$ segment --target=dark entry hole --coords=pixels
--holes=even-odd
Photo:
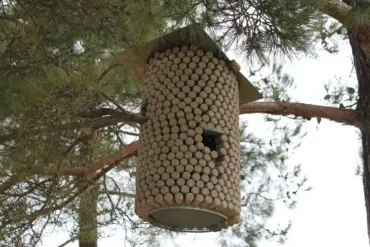
[[[207,134],[205,131],[202,135],[203,139],[203,142],[204,146],[210,148],[211,152],[212,151],[216,150],[216,144],[217,146],[216,140],[218,136],[212,135]]]
[[[218,138],[223,134],[222,130],[216,129],[205,128],[202,135],[203,143],[206,147],[210,148],[211,152],[212,151],[216,150],[217,142],[218,142]]]

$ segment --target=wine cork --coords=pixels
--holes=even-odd
[[[160,175],[158,174],[154,174],[152,178],[154,182],[155,180],[155,182],[158,181],[160,179]]]
[[[145,190],[144,197],[146,198],[150,197],[152,194],[151,195],[151,190],[147,190],[146,192]]]
[[[196,146],[197,150],[203,150],[204,148],[204,144],[201,142],[197,142],[195,146]]]
[[[194,187],[190,187],[192,188],[190,189],[192,194],[196,195],[200,193],[200,188],[195,186]]]
[[[205,147],[203,151],[205,155],[206,154],[210,154],[211,150],[209,147]]]
[[[170,135],[168,134],[163,134],[162,136],[162,140],[167,141],[170,139]],[[159,153],[155,153],[158,154],[159,154]],[[158,151],[160,152],[160,150]]]
[[[181,145],[183,146],[179,146],[181,147],[179,148],[181,152],[186,153],[184,152],[188,151],[188,146],[186,145]]]
[[[175,144],[176,146],[180,146],[184,144],[184,143],[182,139],[177,139],[176,141],[175,139]],[[226,152],[227,154],[227,151]]]
[[[198,125],[197,124],[194,120],[190,120],[188,123],[188,127],[190,128],[194,128]],[[195,115],[197,115],[196,111],[200,109],[196,109],[193,111]],[[187,127],[186,131],[188,129]]]
[[[203,120],[202,116],[198,115],[197,114],[194,118],[194,121],[197,123],[201,123]]]
[[[189,161],[190,164],[194,166],[198,163],[198,160],[195,158],[191,158]]]
[[[171,187],[170,190],[172,194],[175,194],[179,192],[180,190],[178,186],[176,185],[175,185]]]
[[[189,193],[190,190],[188,186],[186,185],[181,186],[181,190],[180,188],[181,193],[185,194]]]
[[[192,203],[195,197],[194,196],[192,193],[187,193],[185,196],[185,203],[189,203],[188,204]]]
[[[221,205],[221,200],[220,199],[216,197],[212,197],[213,199],[212,204],[209,206],[212,208],[219,208]]]
[[[194,72],[200,76],[201,75],[205,72],[203,72],[203,69],[202,69],[198,67],[199,68],[196,68]]]
[[[197,173],[201,173],[202,171],[202,166],[198,165],[194,166],[194,171]]]
[[[186,166],[188,163],[189,162],[187,158],[183,158],[180,160],[180,164],[184,166]]]
[[[222,186],[222,191],[225,195],[226,196],[229,192],[229,190],[227,186],[225,185],[226,186]]]
[[[203,129],[200,127],[196,127],[194,130],[196,134],[201,135],[203,133]]]
[[[203,201],[200,205],[200,206],[205,207],[209,207],[209,205],[211,205],[213,201],[212,197],[208,195],[206,196],[205,196]]]
[[[170,148],[168,146],[164,146],[161,148],[161,152],[164,153],[169,153],[170,152]],[[155,162],[158,161],[157,159]]]
[[[151,205],[155,207],[159,207],[161,205],[157,202],[156,201],[153,196],[151,196],[146,199],[147,204]]]
[[[195,186],[195,181],[192,179],[190,178],[186,180],[186,185],[190,187],[188,188],[191,188]]]
[[[184,178],[180,178],[176,180],[176,184],[180,187],[184,185],[185,185],[185,179]]]
[[[160,193],[164,195],[168,193],[170,191],[169,188],[170,187],[164,186],[160,189]]]
[[[191,113],[193,108],[191,106],[187,106],[184,108],[184,112],[187,113]]]
[[[204,159],[200,159],[200,161],[199,159],[197,163],[201,166],[203,167],[207,165],[207,161]]]
[[[156,185],[157,184],[153,181],[154,182],[150,182],[148,187],[150,188],[148,189],[153,189]]]
[[[235,215],[228,217],[228,225],[230,226],[236,224],[238,224],[240,221],[240,215]]]
[[[157,173],[157,168],[153,167],[150,169],[150,174],[153,175]]]
[[[195,158],[197,159],[201,159],[203,157],[203,153],[199,151],[196,151],[194,155]]]
[[[209,194],[209,190],[208,189],[204,187],[204,188],[201,189],[200,192],[203,196],[208,196]]]
[[[227,211],[228,207],[228,202],[224,200],[221,201],[221,206],[223,211]]]
[[[230,194],[226,194],[225,196],[225,200],[229,203],[228,204],[232,202],[232,196],[231,198]]]
[[[221,200],[225,200],[225,196],[223,192],[218,192],[219,197]]]
[[[193,113],[187,113],[185,117],[186,119],[186,120],[190,121],[194,119],[195,117]]]
[[[176,125],[178,124],[177,119],[170,119],[169,124],[169,126],[174,127],[176,126],[177,127]],[[172,127],[171,130],[172,132]]]
[[[182,173],[184,170],[184,166],[182,165],[178,165],[174,167],[176,168],[176,172]]]
[[[164,199],[164,196],[161,194],[157,194],[155,197],[155,201],[161,205],[165,205],[166,203]]]
[[[213,168],[212,170],[211,168],[211,175],[216,177],[220,174],[219,173],[218,169]]]
[[[204,73],[210,76],[212,75],[212,69],[208,68],[205,68],[204,71]]]
[[[169,166],[171,163],[169,160],[165,160],[162,162],[162,166],[165,167]]]
[[[165,172],[166,173],[163,173],[161,177],[163,181],[167,181],[170,177],[170,175],[169,174]]]
[[[195,81],[198,81],[199,79],[199,75],[198,75],[194,73],[191,75],[191,79]]]
[[[178,180],[176,179],[180,178],[180,173],[176,171],[171,172],[173,173],[169,173],[171,174],[171,178],[175,180]]]
[[[209,194],[214,198],[218,198],[218,193],[215,189],[211,189]]]
[[[180,125],[180,131],[184,133],[186,133],[188,131],[189,127],[189,126],[185,124],[181,124],[183,125]]]
[[[204,196],[200,194],[196,194],[196,195],[193,201],[193,205],[198,205],[202,203],[204,199]]]
[[[178,135],[179,130],[177,126],[175,126],[174,125],[173,130],[170,136],[170,139],[174,141],[179,138],[179,133]],[[173,151],[172,151],[174,147],[179,148],[176,146],[172,146],[171,149],[172,152],[174,153],[178,151],[179,150]]]
[[[205,184],[204,183],[203,181],[199,180],[197,181],[196,182],[196,187],[200,188],[199,189],[203,188]]]
[[[176,156],[174,152],[169,153],[167,155],[167,159],[171,161],[171,160],[175,159]],[[171,144],[173,144],[173,145],[168,145],[169,146],[173,147],[173,146],[175,144],[173,140]],[[171,140],[166,143],[170,144],[170,142]],[[172,147],[171,150],[172,152]]]
[[[157,195],[160,191],[157,187],[155,187],[151,190],[151,194],[154,196]]]
[[[229,178],[231,174],[231,169],[227,167],[226,169],[225,167],[225,171],[226,175],[228,175]],[[229,164],[229,166],[230,166],[230,165]]]
[[[217,159],[218,155],[217,151],[211,151],[210,155],[212,159]]]
[[[182,173],[182,178],[186,180],[191,178],[191,173],[187,171],[186,171]]]
[[[203,174],[202,176],[201,174],[201,180],[205,183],[209,181],[209,176],[207,174]]]
[[[204,168],[203,166],[203,171],[202,171],[204,174],[209,175],[211,173],[211,169],[209,167],[205,166]]]
[[[192,165],[186,165],[185,168],[186,171],[191,173],[194,169],[194,166]],[[197,172],[199,171],[194,170]]]
[[[186,151],[184,154],[185,159],[189,160],[188,161],[193,157],[193,153],[190,151],[190,147],[189,146],[189,151]]]
[[[176,167],[177,166],[181,163],[180,162],[178,159],[175,159],[171,160],[171,165]]]
[[[184,198],[183,194],[179,193],[178,193],[176,194],[175,195],[175,202],[178,204],[183,204],[184,202]]]
[[[201,180],[200,179],[200,174],[198,173],[193,173],[191,176],[191,178],[195,181]]]
[[[222,186],[218,184],[215,184],[214,188],[218,193],[222,192]]]
[[[184,157],[184,153],[182,151],[178,151],[177,153],[176,151],[176,158],[180,160]]]
[[[194,101],[198,103],[198,108],[202,103],[203,105],[203,98],[199,96],[198,96],[193,100],[196,100]],[[199,85],[199,82],[198,83]]]
[[[170,205],[174,204],[175,202],[174,203],[174,198],[172,194],[170,193],[166,193],[164,196],[164,200]]]
[[[207,153],[206,152],[203,156],[203,159],[208,162],[212,160],[211,155]]]

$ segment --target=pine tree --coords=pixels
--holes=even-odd
[[[347,88],[347,94],[353,101],[358,93],[357,108],[318,106],[290,102],[283,89],[292,84],[291,79],[282,73],[280,65],[272,65],[272,76],[263,76],[257,85],[264,94],[265,101],[245,104],[240,107],[240,114],[262,113],[309,118],[324,118],[357,127],[363,134],[364,176],[365,199],[369,203],[368,143],[370,136],[367,121],[367,94],[370,77],[369,58],[370,54],[368,29],[370,12],[367,1],[297,0],[197,1],[193,0],[135,1],[42,1],[17,0],[1,2],[0,23],[0,71],[2,76],[0,82],[1,97],[0,118],[1,169],[0,198],[0,240],[6,247],[10,242],[33,246],[39,244],[45,232],[52,227],[68,225],[72,241],[79,238],[80,246],[96,245],[99,228],[113,224],[120,224],[132,231],[128,235],[129,241],[139,244],[165,233],[138,220],[133,214],[133,186],[135,174],[135,157],[138,147],[136,142],[140,124],[146,119],[138,113],[140,105],[140,88],[122,67],[118,65],[114,55],[121,50],[192,22],[199,22],[224,49],[235,46],[255,65],[267,65],[271,60],[303,54],[312,54],[314,41],[321,40],[330,53],[336,50],[327,43],[335,32],[347,36],[352,46],[359,85],[358,89]],[[284,238],[288,229],[266,229],[265,222],[272,215],[275,200],[282,199],[291,204],[297,191],[306,189],[297,167],[290,170],[285,165],[287,149],[296,147],[301,135],[301,121],[285,124],[280,116],[269,117],[274,138],[267,142],[249,133],[246,125],[241,126],[242,137],[241,151],[243,190],[243,211],[241,224],[224,233],[249,246],[255,246],[258,239],[265,236]],[[281,173],[279,180],[265,175],[271,165]],[[341,97],[329,93],[327,98],[337,104]],[[290,186],[293,181],[298,182],[298,188]],[[89,217],[94,217],[86,224],[82,223]],[[270,189],[277,186],[278,192]],[[252,76],[259,72],[251,71]]]

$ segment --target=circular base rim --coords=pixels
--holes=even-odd
[[[202,208],[192,205],[165,205],[167,206],[162,206],[158,208],[152,209],[148,212],[148,214],[147,218],[148,222],[155,226],[159,227],[163,229],[179,232],[189,232],[196,233],[213,232],[217,232],[222,230],[223,229],[227,228],[227,217],[224,215],[216,211],[208,209]],[[177,228],[166,226],[156,220],[152,215],[153,213],[170,209],[175,209],[193,210],[205,212],[219,217],[224,221],[223,224],[219,224],[218,226],[209,227],[206,226],[201,229],[197,228],[193,229],[185,228]]]

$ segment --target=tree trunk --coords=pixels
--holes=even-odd
[[[370,96],[370,26],[362,26],[357,29],[356,33],[349,31],[348,33],[353,55],[358,82],[358,88],[359,96],[357,108],[359,116],[363,123],[363,127],[361,131],[362,137],[362,145],[363,151],[362,155],[363,161],[363,175],[364,195],[367,217],[367,222],[368,236],[370,241],[370,100],[369,102]],[[344,0],[344,2],[351,6],[355,6],[358,1],[354,0]]]
[[[97,213],[97,204],[99,192],[99,186],[97,185],[91,189],[85,192],[80,196],[79,213],[79,234],[78,238],[79,242],[79,247],[97,247],[98,236]]]

